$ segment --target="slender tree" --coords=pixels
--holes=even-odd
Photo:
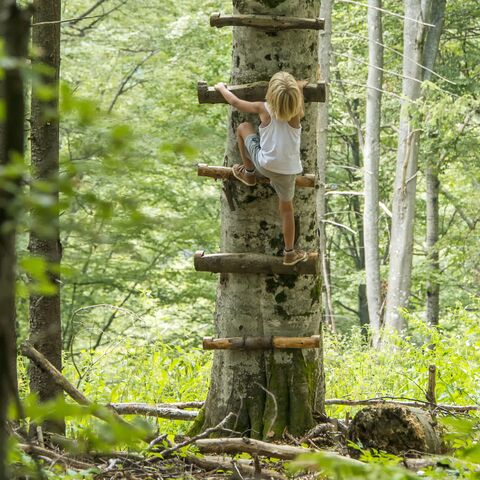
[[[0,480],[8,479],[5,463],[6,447],[6,409],[9,401],[17,395],[16,360],[15,297],[15,278],[16,256],[15,252],[16,224],[19,203],[16,198],[20,189],[21,169],[12,169],[12,165],[21,165],[24,151],[24,121],[25,107],[22,75],[18,64],[8,67],[5,71],[4,80],[1,84],[1,99],[5,105],[5,123],[0,125],[0,280]],[[20,62],[27,57],[30,22],[30,11],[19,9],[14,2],[0,2],[1,26],[1,36],[5,39],[6,55]],[[4,175],[5,170],[10,167],[9,175]]]
[[[331,326],[335,331],[335,324],[327,254],[327,244],[325,223],[326,205],[325,189],[326,183],[326,173],[328,154],[328,89],[326,102],[319,104],[318,108],[317,131],[317,180],[318,188],[316,198],[319,238],[319,252],[320,256],[322,277],[325,295],[324,309],[325,323]],[[332,31],[331,23],[333,3],[332,0],[322,0],[320,8],[320,17],[325,19],[325,28],[319,35],[319,49],[318,60],[320,77],[328,86],[330,78],[331,39]]]
[[[60,314],[59,269],[61,258],[61,248],[58,224],[58,192],[59,154],[58,93],[60,58],[60,32],[61,4],[60,0],[34,0],[33,32],[32,37],[34,46],[39,50],[38,56],[34,58],[33,65],[34,69],[41,65],[43,69],[48,66],[48,70],[41,78],[42,84],[50,89],[51,100],[46,101],[38,96],[34,87],[32,92],[31,113],[31,162],[32,183],[31,192],[35,193],[38,183],[42,184],[42,195],[47,194],[51,197],[51,203],[54,207],[47,213],[39,208],[31,209],[32,230],[30,234],[29,249],[31,255],[43,258],[47,263],[51,282],[56,286],[58,292],[53,295],[32,294],[30,298],[30,341],[60,371],[62,367],[61,354],[61,318]],[[30,367],[30,390],[38,393],[40,400],[50,399],[61,394],[62,390],[40,369],[32,363]],[[46,426],[49,430],[64,432],[64,422],[50,422]],[[48,185],[48,193],[44,191],[44,184]]]
[[[426,23],[429,17],[431,0],[405,0],[404,5],[405,16],[404,23],[404,53],[402,91],[402,96],[398,142],[392,214],[391,240],[389,253],[390,265],[386,303],[385,328],[401,331],[406,325],[400,309],[407,307],[410,292],[412,264],[414,222],[416,191],[419,129],[414,126],[412,119],[412,114],[415,107],[415,102],[421,96],[421,81],[423,74],[421,66],[426,29]]]
[[[281,436],[286,428],[294,434],[302,434],[313,425],[313,407],[323,408],[323,380],[322,363],[317,351],[308,350],[256,352],[226,351],[215,352],[209,391],[203,415],[199,419],[196,426],[202,429],[219,423],[230,412],[236,413],[236,420],[232,425],[236,430],[253,437]],[[223,274],[218,285],[216,312],[216,331],[219,336],[226,337],[248,335],[278,335],[295,336],[318,334],[320,330],[320,285],[307,276],[271,276],[252,274]],[[239,84],[268,79],[279,70],[290,71],[296,78],[315,80],[316,72],[318,35],[313,30],[281,31],[271,34],[256,29],[239,27],[233,30],[232,75],[231,84]],[[221,215],[221,249],[225,252],[247,252],[277,255],[283,251],[283,241],[278,214],[278,200],[272,189],[261,185],[251,188],[235,183],[230,191],[235,206],[232,210],[227,200],[222,198]],[[319,1],[301,2],[294,0],[233,1],[235,13],[273,14],[313,18],[318,15]],[[316,230],[315,193],[310,189],[298,189],[295,196],[295,210],[299,220],[299,242],[303,249],[312,250],[316,249]],[[315,172],[315,131],[317,107],[307,103],[303,128],[301,149],[303,165],[306,172]],[[234,130],[244,120],[259,122],[256,118],[232,110],[229,117],[226,159],[228,165],[240,162]]]
[[[363,231],[366,281],[366,291],[370,325],[374,346],[378,343],[380,331],[380,312],[381,304],[380,281],[379,236],[378,232],[379,210],[379,178],[381,110],[383,74],[383,44],[381,0],[369,0],[368,19],[369,53],[369,61],[367,85],[366,116],[366,121],[364,151],[364,196],[365,200],[363,217],[364,221],[364,227]]]
[[[440,274],[439,253],[437,249],[437,244],[439,237],[439,201],[440,181],[438,171],[438,160],[428,158],[426,161],[425,173],[426,181],[426,243],[429,273],[429,277],[427,281],[426,316],[427,323],[431,325],[438,325],[439,319],[439,311],[440,289],[438,278]],[[426,40],[423,59],[423,64],[425,67],[423,76],[424,80],[430,80],[431,76],[431,72],[434,68],[444,22],[446,4],[446,0],[438,0],[432,4],[431,23],[436,26],[429,30]]]

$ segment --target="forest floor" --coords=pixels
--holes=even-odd
[[[184,443],[194,444],[194,439],[186,436],[176,436],[173,444],[162,436],[156,439],[150,444],[159,443],[143,452],[133,452],[121,451],[98,453],[74,453],[71,448],[63,449],[58,446],[58,437],[55,445],[49,441],[27,441],[19,444],[22,450],[34,458],[38,472],[47,472],[47,478],[62,470],[71,474],[75,478],[98,480],[138,480],[142,479],[159,480],[180,478],[185,479],[222,479],[226,478],[243,479],[284,479],[292,475],[289,465],[302,449],[306,452],[320,451],[327,448],[332,452],[347,455],[344,435],[332,428],[332,424],[325,423],[317,426],[305,438],[295,438],[287,433],[281,441],[273,443],[259,442],[253,448],[260,446],[259,453],[248,453],[240,447],[238,452],[229,454],[202,455],[196,447],[177,449],[176,447]],[[319,478],[317,473],[303,473],[294,475],[299,479]],[[160,451],[164,450],[165,445],[170,445],[170,449],[175,450],[170,454],[159,455]],[[251,446],[251,440],[236,438],[241,443]],[[271,452],[267,455],[262,446]],[[221,438],[220,443],[228,440]]]
[[[375,451],[365,458],[359,450],[351,450],[348,440],[347,427],[344,422],[336,419],[323,418],[324,422],[320,423],[302,438],[296,438],[286,432],[281,440],[269,443],[236,436],[208,439],[204,433],[192,438],[180,434],[171,439],[165,434],[153,439],[145,449],[134,451],[122,451],[75,453],[71,441],[68,448],[62,449],[58,447],[60,437],[56,437],[55,445],[48,441],[40,442],[26,441],[18,446],[33,458],[37,471],[43,473],[38,478],[68,478],[76,478],[98,480],[222,479],[227,478],[239,480],[262,479],[280,480],[290,478],[305,480],[316,478],[337,478],[346,479],[364,478],[410,480],[425,478],[453,478],[459,476],[459,470],[452,457],[429,455],[416,451],[395,455]],[[460,470],[477,471],[478,464],[473,469],[464,462]],[[463,476],[459,478],[479,478],[474,476]],[[14,478],[31,478],[27,475]],[[334,477],[327,477],[326,474],[334,474]]]

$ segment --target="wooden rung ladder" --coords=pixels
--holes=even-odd
[[[323,30],[325,25],[324,18],[317,18],[313,19],[309,18],[290,17],[277,15],[246,14],[231,14],[227,15],[219,13],[213,13],[210,17],[210,26],[220,28],[227,26],[240,26],[256,28],[268,32],[273,32],[283,30],[300,29]]]
[[[309,337],[294,337],[272,336],[248,336],[223,338],[203,337],[203,349],[208,350],[258,350],[281,349],[301,349],[320,348],[320,335],[314,335]]]
[[[283,265],[283,257],[254,253],[218,253],[205,255],[205,251],[197,251],[194,256],[194,266],[196,271],[200,271],[216,273],[266,274],[267,275],[317,275],[319,272],[319,262],[318,253],[314,252],[308,254],[307,260],[303,261],[291,266]]]
[[[197,164],[197,172],[198,176],[210,177],[211,178],[224,180],[235,179],[233,175],[231,167],[219,166],[210,166],[206,164]],[[315,187],[315,176],[312,174],[308,174],[304,175],[300,175],[296,177],[295,183],[297,187],[306,187],[311,188]],[[263,177],[257,177],[257,183],[266,184],[270,184],[270,179]]]
[[[227,86],[228,90],[235,94],[240,99],[252,102],[257,101],[264,101],[268,86],[268,81],[253,82],[255,83],[236,85],[231,85]],[[209,87],[206,81],[198,81],[197,86],[197,90],[198,100],[200,104],[216,104],[220,103],[224,104],[228,103],[221,94],[213,87]],[[324,82],[318,82],[316,83],[310,83],[305,86],[303,90],[305,102],[325,102],[326,96],[326,87]]]

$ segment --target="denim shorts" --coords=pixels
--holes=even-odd
[[[295,190],[295,183],[296,175],[283,174],[272,172],[259,165],[260,141],[260,137],[256,134],[250,134],[245,139],[245,145],[251,159],[255,166],[257,177],[265,177],[270,179],[270,183],[276,192],[281,201],[293,201]]]

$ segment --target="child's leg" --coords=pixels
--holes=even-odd
[[[287,201],[279,200],[279,208],[282,221],[282,228],[284,239],[284,246],[285,244],[283,264],[286,265],[293,265],[306,260],[308,256],[306,252],[302,250],[294,250],[295,230],[293,200]]]
[[[295,230],[294,214],[293,201],[285,201],[279,200],[279,206],[280,214],[282,222],[282,228],[284,239],[285,250],[289,251],[293,249],[294,246]]]
[[[254,125],[248,122],[243,122],[238,126],[237,131],[237,141],[242,161],[245,166],[247,170],[252,171],[256,169],[250,157],[245,145],[245,139],[250,135],[256,133]]]

